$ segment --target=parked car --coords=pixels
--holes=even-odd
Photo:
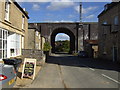
[[[85,58],[89,57],[88,56],[87,52],[85,51],[78,51],[78,57]]]
[[[22,62],[22,60],[20,59],[3,59],[4,63],[5,64],[9,65],[13,65],[16,71],[17,73],[18,71],[18,70]]]
[[[0,86],[2,86],[2,88],[12,88],[14,85],[16,81],[16,77],[17,77],[15,69],[12,65],[6,65],[2,63],[0,63],[0,83],[1,85]]]

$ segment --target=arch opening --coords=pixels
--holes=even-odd
[[[55,53],[69,53],[70,51],[70,39],[69,35],[68,35],[64,33],[58,33],[55,37]]]
[[[56,49],[56,45],[55,45],[57,40],[56,38],[57,34],[58,36],[60,32],[61,33],[63,34],[63,33],[67,35],[69,38],[68,37],[69,45],[69,49],[68,53],[72,54],[75,50],[75,37],[73,33],[73,31],[72,33],[69,29],[65,28],[58,28],[54,30],[51,35],[51,44],[52,48],[51,51],[52,53],[56,53],[57,52]],[[58,38],[61,40],[62,42],[62,38]]]

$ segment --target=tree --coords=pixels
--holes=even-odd
[[[64,41],[58,41],[54,42],[56,43],[56,49],[55,47],[56,51],[57,52],[69,52],[70,50],[70,41],[66,40]]]
[[[50,51],[52,47],[51,46],[49,42],[45,42],[44,44],[43,51]]]

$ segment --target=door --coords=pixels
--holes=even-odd
[[[118,53],[118,48],[117,47],[113,47],[113,62],[116,62],[117,61]]]

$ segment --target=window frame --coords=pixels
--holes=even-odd
[[[1,46],[0,50],[2,53],[0,54],[2,54],[0,58],[0,59],[7,58],[7,43],[8,31],[1,28],[0,29],[2,33],[1,34],[0,40],[2,41],[1,45],[2,43],[2,48]],[[6,45],[6,47],[4,47],[4,46],[4,41]],[[6,53],[4,53],[5,50]],[[5,34],[6,34],[6,35],[5,36]]]
[[[107,21],[104,21],[102,25],[103,34],[106,35],[108,32],[106,28],[108,25],[107,26]]]
[[[5,17],[4,17],[6,21],[9,21],[10,19],[10,8],[11,0],[5,0]]]
[[[114,33],[114,32],[118,32],[119,30],[119,16],[117,15],[115,16],[114,17],[112,28],[111,32]]]
[[[22,15],[22,30],[26,29],[25,28],[25,17],[26,16]]]
[[[114,25],[118,26],[119,24],[119,19],[118,15],[114,17]]]

